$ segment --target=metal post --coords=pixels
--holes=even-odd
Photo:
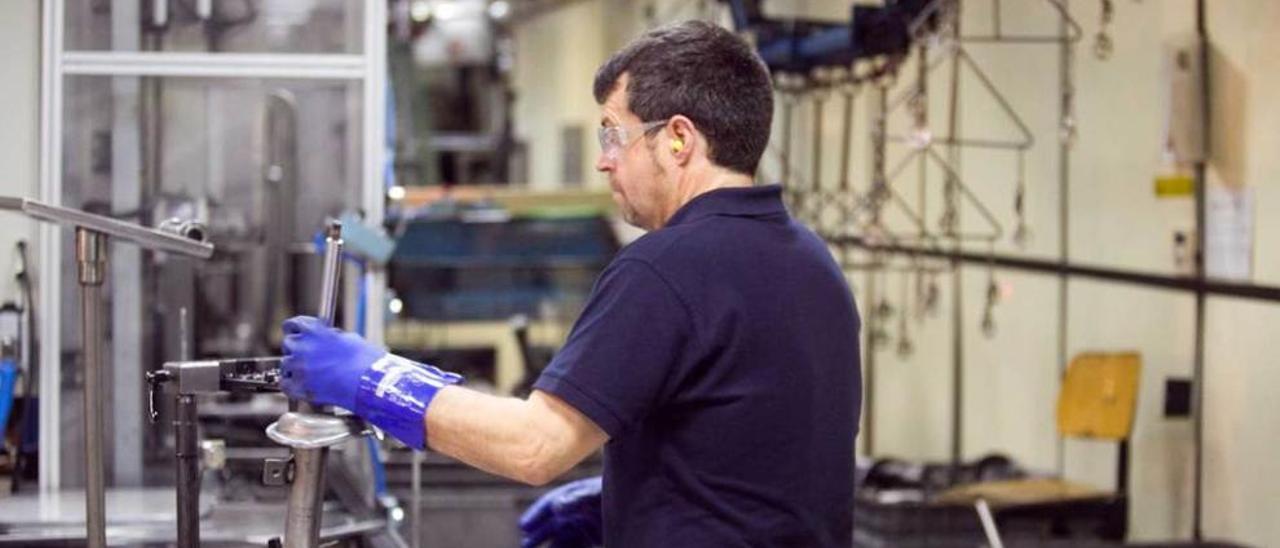
[[[107,268],[106,235],[79,226],[76,231],[76,255],[81,296],[81,320],[83,353],[85,370],[84,381],[84,418],[86,489],[86,541],[90,548],[106,548],[103,440],[103,416],[105,412],[103,399],[102,322],[105,307],[101,295],[102,286]]]
[[[324,470],[328,452],[328,448],[308,449],[295,448],[293,452],[294,466],[294,477],[291,485],[287,508],[284,544],[286,548],[313,548],[318,545],[324,480]],[[331,220],[327,228],[323,272],[321,298],[317,317],[329,324],[333,324],[339,290],[342,242],[341,237],[341,222]],[[299,401],[297,408],[299,413],[309,414],[323,411],[308,403]]]
[[[176,445],[175,455],[177,478],[177,536],[178,546],[182,548],[197,548],[200,544],[199,517],[199,497],[201,477],[199,458],[198,425],[198,416],[195,396],[191,394],[178,394],[175,399],[175,417],[173,422]]]
[[[411,480],[412,484],[412,493],[411,508],[413,515],[413,520],[411,524],[411,534],[412,538],[410,544],[412,548],[420,548],[421,544],[421,522],[422,518],[421,499],[421,470],[424,457],[422,451],[413,451],[412,458]]]
[[[878,254],[873,253],[871,263],[873,267],[868,271],[866,301],[864,301],[865,321],[863,328],[865,335],[863,392],[864,422],[863,440],[866,456],[875,457],[875,418],[876,366],[879,343],[878,339],[880,318],[878,312],[876,279],[881,268]]]
[[[952,260],[952,296],[953,306],[952,313],[952,434],[950,454],[952,465],[958,465],[962,457],[963,448],[964,376],[964,363],[963,324],[964,320],[962,267],[958,260]],[[956,48],[953,55],[950,78],[950,90],[947,135],[953,137],[960,134],[959,106],[959,92],[960,86],[959,71],[962,49]],[[953,143],[948,145],[948,162],[954,171],[958,173],[960,164],[960,148]],[[958,16],[952,28],[954,34],[953,39],[958,41],[960,34],[960,21]],[[953,248],[957,253],[963,248],[960,238],[953,237]],[[953,227],[960,228],[960,208],[956,207]],[[955,180],[948,180],[947,185],[956,185]]]
[[[1063,38],[1059,46],[1060,80],[1060,123],[1058,187],[1059,191],[1059,264],[1065,266],[1070,262],[1070,191],[1070,153],[1075,135],[1073,66],[1075,45],[1067,39],[1070,32],[1067,14],[1060,17],[1060,33]],[[1059,383],[1064,378],[1068,363],[1069,295],[1069,276],[1064,272],[1059,275],[1058,286],[1058,315],[1057,358]],[[1065,441],[1061,435],[1056,437],[1055,452],[1055,467],[1060,477],[1065,474]],[[1069,9],[1067,2],[1063,1],[1063,10]]]
[[[1205,282],[1207,277],[1205,261],[1206,231],[1207,227],[1206,214],[1207,159],[1210,148],[1211,109],[1210,90],[1209,42],[1207,37],[1206,6],[1205,0],[1197,0],[1195,15],[1199,51],[1201,98],[1201,129],[1204,133],[1202,157],[1195,164],[1195,249],[1194,260],[1197,289],[1195,296],[1195,323],[1193,377],[1193,436],[1194,440],[1193,513],[1192,540],[1198,542],[1203,538],[1202,528],[1204,471],[1203,466],[1204,428],[1205,340],[1206,300]]]

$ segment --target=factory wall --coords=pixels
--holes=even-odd
[[[540,189],[557,188],[566,183],[564,175],[566,156],[564,135],[566,128],[581,128],[582,142],[578,159],[582,176],[581,185],[589,187],[603,187],[607,182],[593,171],[596,157],[595,129],[598,125],[598,110],[591,91],[591,84],[597,66],[607,58],[603,21],[607,19],[600,0],[574,3],[519,25],[514,34],[516,57],[513,84],[516,95],[514,113],[516,137],[527,144],[529,163],[529,186]]]
[[[0,117],[0,189],[0,195],[37,197],[39,189],[38,178],[39,148],[40,2],[0,2],[0,59],[0,105],[5,105],[5,114]],[[27,240],[30,259],[35,262],[35,223],[15,214],[0,214],[0,302],[18,299],[18,291],[12,275],[15,263],[14,246],[18,240]]]
[[[1109,32],[1115,41],[1115,55],[1103,62],[1090,52],[1098,26],[1097,2],[1069,2],[1085,33],[1075,60],[1079,137],[1070,153],[1070,189],[1065,197],[1058,192],[1058,48],[1046,45],[971,45],[970,53],[1029,126],[1037,141],[1025,158],[1032,239],[1024,250],[1003,237],[996,251],[1056,259],[1059,249],[1058,211],[1061,200],[1068,199],[1070,256],[1079,263],[1173,274],[1172,235],[1193,225],[1190,199],[1154,197],[1151,182],[1161,164],[1164,41],[1193,32],[1193,1],[1119,2]],[[1069,479],[1107,487],[1114,482],[1115,447],[1106,443],[1060,440],[1053,431],[1058,372],[1058,279],[1007,271],[994,272],[1007,297],[995,308],[996,334],[986,338],[979,324],[989,271],[971,265],[962,270],[963,452],[969,458],[1000,450],[1032,468],[1062,471]],[[1192,374],[1194,321],[1191,295],[1080,280],[1068,284],[1067,355],[1090,350],[1138,350],[1143,356],[1142,386],[1133,445],[1131,532],[1139,540],[1189,536],[1191,526],[1192,429],[1189,420],[1162,418],[1164,379]],[[1280,439],[1280,421],[1270,405],[1280,374],[1265,346],[1280,321],[1280,307],[1233,299],[1210,298],[1207,318],[1204,527],[1206,536],[1264,545],[1280,537],[1280,523],[1272,518],[1280,474],[1274,440]],[[1275,56],[1280,5],[1269,0],[1237,0],[1228,6],[1208,3],[1214,81],[1213,182],[1252,190],[1254,202],[1253,282],[1280,285],[1280,218],[1265,214],[1280,207],[1280,186],[1269,178],[1280,173],[1280,112],[1265,106],[1280,93],[1280,57]],[[582,124],[586,140],[581,159],[585,186],[604,186],[604,178],[594,173],[596,110],[589,86],[598,63],[646,25],[640,2],[586,0],[527,23],[516,32],[516,132],[529,143],[530,185],[546,189],[562,184],[562,128]],[[901,331],[897,316],[888,325],[891,342],[876,356],[874,455],[943,460],[950,454],[952,374],[952,280],[941,276],[941,308],[906,323],[915,351],[901,356],[894,350]],[[0,128],[0,194],[36,196],[38,192],[39,2],[0,2],[0,103],[8,108]],[[963,178],[996,213],[1006,230],[1013,227],[1012,201],[1017,159],[1012,153],[965,150],[961,157]],[[1003,139],[1017,136],[971,73],[961,75],[959,124],[963,135]],[[1001,2],[1004,28],[1029,33],[1057,33],[1057,19],[1044,2]],[[0,298],[15,298],[10,272],[13,244],[19,237],[34,242],[34,224],[7,214],[0,223]],[[863,187],[868,179],[869,88],[857,99],[852,180]],[[796,106],[796,171],[807,178],[813,150],[810,102]],[[836,184],[838,126],[828,114],[823,130],[823,184]],[[944,134],[948,73],[945,64],[930,78],[935,134]],[[892,306],[904,311],[901,295],[916,281],[892,272],[875,280]],[[963,27],[974,32],[989,30],[991,2],[967,2]],[[810,16],[847,17],[847,2],[794,2]],[[928,221],[937,222],[940,173],[929,169]],[[894,185],[914,204],[919,183],[912,168]],[[869,277],[860,272],[851,277],[865,312]],[[770,151],[763,179],[777,180],[777,146]],[[961,212],[965,228],[983,229],[972,209]],[[893,92],[906,90],[913,68],[908,63]],[[905,111],[898,111],[890,132],[906,132]],[[898,145],[890,151],[890,165],[906,151]]]
[[[1069,253],[1073,262],[1174,275],[1173,234],[1194,224],[1191,198],[1156,198],[1152,180],[1161,169],[1165,112],[1164,43],[1194,33],[1194,1],[1118,2],[1108,33],[1115,42],[1114,55],[1102,61],[1091,52],[1100,21],[1097,2],[1069,2],[1085,36],[1075,53],[1077,139],[1069,157],[1070,185],[1066,197],[1058,191],[1059,49],[1053,45],[966,45],[967,50],[1029,127],[1037,142],[1025,156],[1029,219],[1034,237],[1022,249],[1010,241],[1018,156],[1006,151],[963,150],[961,177],[994,212],[1006,234],[993,248],[998,252],[1056,259],[1059,249],[1059,205],[1069,199]],[[1058,383],[1059,281],[1054,277],[998,270],[993,273],[1005,296],[995,309],[996,334],[986,337],[979,324],[991,271],[977,265],[962,269],[962,454],[969,459],[999,450],[1036,469],[1062,471],[1068,479],[1103,487],[1114,486],[1115,446],[1110,443],[1071,440],[1059,445],[1054,422]],[[1193,424],[1187,419],[1162,417],[1165,378],[1192,376],[1195,302],[1190,294],[1075,279],[1068,284],[1067,355],[1088,351],[1137,350],[1144,358],[1131,462],[1131,536],[1138,541],[1189,537],[1192,524]],[[1280,439],[1280,420],[1268,408],[1280,374],[1264,345],[1280,316],[1280,307],[1232,299],[1208,299],[1205,398],[1204,535],[1264,545],[1280,537],[1280,523],[1269,518],[1280,483],[1280,466],[1272,440]],[[1209,2],[1207,21],[1212,43],[1213,113],[1211,182],[1221,188],[1246,189],[1254,194],[1253,282],[1273,285],[1280,282],[1279,221],[1266,214],[1280,206],[1280,188],[1269,178],[1280,172],[1276,151],[1280,115],[1262,106],[1280,93],[1275,23],[1280,22],[1280,6],[1267,0],[1239,0],[1227,6]],[[895,352],[902,329],[897,315],[888,322],[889,341],[876,356],[874,455],[941,460],[950,457],[952,411],[952,279],[942,276],[942,306],[930,317],[906,322],[915,351],[905,356]],[[966,2],[962,29],[975,34],[991,33],[991,5],[1001,5],[1005,33],[1050,34],[1058,32],[1058,18],[1045,2]],[[973,138],[1017,139],[1016,130],[966,67],[960,75],[959,134]],[[801,101],[795,112],[793,172],[809,182],[815,142],[823,144],[821,185],[835,185],[839,128],[833,113],[826,115],[821,139],[812,138],[812,101]],[[866,189],[869,163],[867,139],[871,89],[863,89],[856,108],[853,182]],[[945,135],[949,65],[943,64],[929,78],[933,135]],[[898,313],[916,304],[903,304],[904,284],[916,283],[897,272],[877,277],[878,292]],[[926,220],[934,229],[941,209],[940,171],[929,167]],[[917,204],[919,181],[914,165],[894,185],[908,203]],[[845,3],[807,2],[806,14],[846,18]],[[963,230],[986,231],[974,208],[961,209]],[[890,94],[895,97],[914,81],[915,66],[907,63]],[[908,132],[908,113],[898,108],[890,118],[890,134]],[[869,308],[867,273],[852,276],[864,312]],[[780,171],[775,147],[762,179],[775,180]],[[908,151],[903,145],[890,145],[890,167]],[[906,218],[890,214],[890,225],[903,229]],[[774,146],[780,147],[780,121],[775,125]],[[836,113],[838,102],[828,98],[827,112]],[[969,251],[986,252],[986,244],[972,244]]]
[[[538,189],[557,188],[566,184],[563,176],[566,153],[562,135],[566,127],[581,127],[583,139],[580,158],[582,181],[576,184],[589,188],[607,188],[607,178],[594,170],[598,150],[595,131],[599,124],[599,110],[591,91],[596,69],[615,51],[658,22],[707,16],[718,12],[714,2],[691,2],[687,0],[661,0],[642,2],[630,0],[578,0],[518,25],[513,33],[517,58],[512,82],[516,93],[514,122],[516,136],[528,145],[529,181],[516,181]]]

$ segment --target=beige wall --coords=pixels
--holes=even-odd
[[[0,165],[3,169],[0,179],[0,194],[33,197],[38,195],[40,40],[40,3],[31,1],[0,1],[0,75],[0,103],[4,110],[0,117]],[[14,245],[20,239],[28,240],[30,257],[34,263],[36,229],[33,222],[12,213],[0,213],[0,301],[17,299],[17,289],[13,281]]]
[[[1073,259],[1085,263],[1172,273],[1171,231],[1191,226],[1190,201],[1154,199],[1150,182],[1159,161],[1162,40],[1192,30],[1192,1],[1119,2],[1112,32],[1117,51],[1110,61],[1098,61],[1087,50],[1096,28],[1096,3],[1070,2],[1085,28],[1086,40],[1077,54],[1079,141],[1071,155],[1071,244]],[[1280,537],[1280,521],[1271,518],[1280,491],[1280,416],[1272,410],[1273,393],[1280,384],[1280,372],[1266,346],[1280,320],[1280,307],[1214,297],[1208,304],[1205,534],[1264,546]],[[1133,536],[1141,540],[1187,536],[1190,529],[1191,424],[1160,417],[1164,377],[1191,374],[1194,305],[1187,295],[1078,280],[1070,285],[1069,353],[1095,349],[1137,349],[1144,354],[1144,369],[1133,455]],[[999,449],[1036,468],[1054,469],[1059,449],[1052,422],[1057,386],[1057,281],[1043,276],[998,272],[1014,294],[997,308],[998,335],[986,340],[978,327],[987,273],[981,268],[964,269],[965,451],[970,457]],[[1280,4],[1267,0],[1238,0],[1227,7],[1209,3],[1209,27],[1215,46],[1215,160],[1214,179],[1251,187],[1256,195],[1255,282],[1280,285],[1280,217],[1268,214],[1280,206],[1280,185],[1270,179],[1280,174],[1280,111],[1267,106],[1280,94],[1280,42],[1273,30],[1280,21]],[[646,26],[637,3],[620,0],[587,0],[529,23],[518,32],[516,132],[530,143],[530,183],[541,188],[559,185],[561,126],[584,123],[589,132],[583,169],[589,186],[604,184],[592,171],[596,107],[589,86],[596,67],[618,46]],[[950,446],[950,281],[943,279],[943,305],[935,318],[910,323],[917,350],[907,359],[882,351],[876,385],[877,455],[945,459]],[[1026,158],[1034,239],[1025,252],[1002,240],[998,251],[1053,258],[1057,252],[1057,50],[1050,46],[974,46],[971,53],[1028,122],[1039,142]],[[0,131],[0,194],[36,195],[38,154],[39,3],[0,1],[0,101],[6,112]],[[964,176],[1010,227],[1014,157],[1003,153],[965,152]],[[1064,447],[1067,477],[1106,486],[1113,481],[1114,452],[1109,445],[1072,441]],[[962,122],[965,134],[998,137],[1011,135],[971,76],[962,81]],[[1005,27],[1053,33],[1057,23],[1040,2],[1003,2]],[[8,272],[14,240],[35,237],[31,223],[6,214],[0,220],[0,272]],[[867,184],[866,93],[857,105],[854,182]],[[797,169],[806,174],[812,145],[806,106],[797,111]],[[969,2],[965,28],[984,29],[990,2]],[[847,12],[843,2],[794,2],[811,13],[838,16]],[[895,305],[904,279],[895,275],[881,279]],[[826,148],[823,179],[834,182],[836,152]],[[12,298],[14,287],[7,273],[0,278],[0,299]],[[908,174],[899,187],[913,201],[917,181]],[[838,126],[829,116],[825,142],[836,142]],[[947,82],[940,72],[930,83],[939,91]],[[945,105],[937,92],[932,107],[939,114]],[[857,275],[856,291],[865,291],[866,275]],[[777,176],[777,161],[769,161],[766,172]],[[893,123],[899,131],[905,126],[900,112]],[[937,220],[936,187],[930,214]]]
[[[1161,159],[1164,42],[1194,32],[1194,1],[1118,2],[1111,31],[1116,53],[1104,62],[1090,52],[1098,25],[1097,4],[1069,2],[1086,36],[1076,53],[1078,140],[1070,156],[1070,244],[1072,259],[1081,263],[1173,274],[1172,235],[1194,224],[1190,199],[1156,199],[1151,184]],[[1187,294],[1079,280],[1069,284],[1068,355],[1090,350],[1139,350],[1145,359],[1132,457],[1132,537],[1146,540],[1188,537],[1191,527],[1191,422],[1161,417],[1165,378],[1192,374],[1195,302]],[[1280,488],[1279,418],[1268,411],[1270,391],[1280,385],[1280,373],[1262,346],[1280,315],[1280,307],[1213,297],[1208,305],[1204,528],[1206,535],[1264,545],[1280,535],[1280,522],[1267,519]],[[964,452],[969,458],[1000,450],[1035,468],[1054,471],[1059,465],[1059,441],[1053,429],[1057,387],[1058,281],[1052,277],[1001,271],[996,276],[1013,294],[996,308],[998,333],[991,339],[981,334],[980,321],[988,274],[985,268],[967,267],[963,274]],[[1280,112],[1265,106],[1280,95],[1280,39],[1271,31],[1280,21],[1280,5],[1268,0],[1239,0],[1228,7],[1209,2],[1208,26],[1214,43],[1214,139],[1217,146],[1211,178],[1255,191],[1254,282],[1280,284],[1280,253],[1270,253],[1280,235],[1280,218],[1266,214],[1280,205],[1280,186],[1268,179],[1280,173]],[[592,0],[532,24],[518,36],[521,62],[517,128],[531,143],[531,178],[535,186],[557,185],[559,125],[595,118],[588,86],[596,65],[647,25],[638,2]],[[945,460],[951,446],[951,281],[944,276],[942,305],[934,318],[908,323],[917,349],[908,357],[898,357],[891,343],[880,355],[876,388],[877,455]],[[1047,45],[972,45],[969,51],[1029,126],[1037,142],[1027,154],[1028,210],[1034,237],[1024,250],[1004,238],[996,250],[1054,259],[1058,252],[1058,49]],[[1005,152],[965,150],[962,175],[1010,231],[1017,157]],[[1017,135],[971,74],[961,79],[961,133],[968,136],[1008,139]],[[1114,445],[1070,440],[1061,447],[1062,470],[1069,479],[1105,486],[1114,484]],[[1055,33],[1059,22],[1045,2],[1001,2],[1006,32]],[[869,93],[865,89],[857,102],[852,175],[856,185],[867,185]],[[811,104],[800,104],[795,112],[795,173],[808,180],[813,147]],[[847,17],[847,2],[797,1],[768,3],[772,12]],[[946,70],[931,77],[934,133],[944,134]],[[967,2],[964,27],[974,32],[989,30],[991,2]],[[935,227],[940,207],[939,171],[929,169],[929,220]],[[777,180],[780,111],[762,179]],[[837,101],[826,102],[824,143],[838,143]],[[896,307],[905,278],[893,273],[877,281]],[[833,186],[838,166],[836,150],[827,144],[821,181]],[[895,186],[914,204],[919,183],[913,167]],[[890,131],[906,131],[906,113],[896,112]],[[893,94],[905,89],[914,68],[908,63]],[[981,229],[973,210],[963,211],[965,228]],[[854,287],[865,300],[866,274],[857,274]],[[680,7],[659,1],[658,13],[676,13]],[[890,151],[891,164],[905,152],[899,145]]]
[[[1164,41],[1194,32],[1194,2],[1187,0],[1118,4],[1111,31],[1116,53],[1104,62],[1090,53],[1098,16],[1095,2],[1070,2],[1086,34],[1075,64],[1079,139],[1070,156],[1070,248],[1074,262],[1172,274],[1172,234],[1193,226],[1193,208],[1189,198],[1157,199],[1151,189],[1161,158]],[[1134,539],[1149,540],[1189,536],[1191,527],[1192,428],[1188,420],[1162,418],[1164,379],[1192,374],[1195,301],[1187,294],[1081,280],[1069,284],[1068,354],[1092,350],[1139,350],[1145,359],[1133,447],[1131,532]],[[1267,546],[1280,536],[1280,522],[1268,518],[1280,487],[1280,415],[1269,411],[1271,391],[1280,384],[1280,372],[1264,346],[1280,314],[1280,306],[1213,297],[1208,305],[1204,534]],[[1014,294],[996,308],[998,335],[986,339],[979,328],[988,272],[983,267],[967,267],[963,276],[964,411],[963,446],[967,458],[1001,450],[1036,468],[1053,470],[1059,461],[1053,411],[1058,388],[1057,341],[1058,284],[1056,278],[1002,271],[996,275]],[[1280,5],[1266,0],[1241,0],[1227,4],[1209,3],[1209,30],[1214,44],[1214,180],[1252,188],[1256,195],[1255,283],[1277,284],[1280,255],[1274,252],[1280,226],[1270,213],[1278,207],[1277,113],[1265,106],[1280,95],[1275,24],[1280,21]],[[893,343],[879,353],[876,385],[876,454],[944,460],[950,452],[951,364],[950,280],[943,281],[943,305],[936,318],[909,324],[917,348],[908,358],[896,355]],[[1003,238],[995,250],[1053,259],[1058,253],[1058,50],[1051,45],[971,45],[968,50],[1029,126],[1038,142],[1026,157],[1033,239],[1025,251]],[[962,157],[963,177],[1008,229],[1014,225],[1012,202],[1017,160],[1011,153],[967,150]],[[961,129],[970,137],[1010,138],[1016,135],[974,77],[961,78]],[[1062,450],[1066,477],[1103,486],[1114,485],[1114,445],[1071,440]],[[1005,31],[1056,33],[1057,22],[1044,2],[1002,2]],[[868,179],[868,91],[864,91],[856,113],[853,178],[864,189]],[[813,146],[810,104],[797,108],[795,169],[807,179]],[[968,2],[963,27],[978,34],[989,29],[991,2]],[[935,135],[943,134],[945,69],[930,79]],[[929,223],[936,223],[940,211],[939,172],[929,170]],[[898,309],[903,276],[892,274],[877,281]],[[915,168],[894,184],[911,204],[917,199]],[[827,144],[822,181],[834,184],[837,151]],[[810,2],[807,13],[838,16],[846,7]],[[839,142],[835,117],[828,113],[823,142]],[[906,131],[906,112],[897,111],[889,124],[893,134]],[[966,229],[982,229],[972,208],[962,212]],[[893,93],[904,90],[915,68],[908,63]],[[853,277],[864,301],[867,275]],[[890,165],[905,152],[899,145],[890,151]],[[767,174],[778,175],[777,160],[766,163]],[[904,218],[889,216],[902,229]]]
[[[592,0],[573,4],[520,25],[515,32],[516,65],[513,83],[516,95],[515,112],[515,130],[517,138],[527,142],[529,163],[529,184],[535,188],[555,188],[562,184],[562,128],[574,125],[584,127],[585,135],[582,172],[585,186],[604,185],[594,171],[595,152],[594,129],[598,124],[598,114],[591,90],[591,83],[596,68],[606,57],[602,22],[605,18],[602,1]]]

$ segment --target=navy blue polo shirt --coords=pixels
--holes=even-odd
[[[534,387],[557,396],[585,414],[611,437],[605,449],[603,508],[605,547],[851,546],[854,452],[861,399],[859,318],[845,278],[822,240],[787,215],[778,186],[718,189],[695,197],[661,227],[624,248],[599,277],[585,308],[565,343]]]

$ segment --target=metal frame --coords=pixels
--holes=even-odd
[[[64,75],[138,76],[225,78],[285,78],[354,80],[366,77],[365,56],[350,54],[301,54],[291,55],[269,54],[147,52],[91,52],[78,51],[62,54],[60,68]]]
[[[109,267],[108,236],[114,236],[146,248],[206,259],[213,255],[213,246],[202,241],[203,231],[183,234],[152,229],[76,210],[52,206],[24,198],[0,197],[0,209],[23,213],[34,219],[74,228],[78,279],[80,287],[80,313],[84,379],[83,408],[85,451],[84,459],[86,488],[86,541],[91,548],[106,547],[105,490],[103,452],[104,416],[104,390],[107,385],[103,380],[103,330],[106,305],[102,295],[102,286]]]
[[[836,245],[847,245],[873,252],[951,260],[963,263],[1036,273],[1086,278],[1102,281],[1192,293],[1202,293],[1208,296],[1249,299],[1263,302],[1280,303],[1280,286],[1271,286],[1206,279],[1198,276],[1168,275],[1066,262],[1055,259],[1030,258],[1011,255],[948,250],[940,246],[911,246],[892,243],[874,243],[860,237],[833,235],[826,235],[827,240]]]
[[[368,222],[380,223],[383,216],[383,185],[386,70],[385,35],[386,5],[382,2],[364,2],[364,49],[360,55],[295,54],[210,54],[64,51],[64,3],[59,0],[45,0],[42,5],[42,26],[40,134],[40,200],[52,206],[60,206],[62,198],[63,87],[65,75],[193,77],[198,78],[306,78],[362,81],[362,204]],[[43,313],[37,330],[44,349],[40,361],[39,486],[47,492],[61,488],[61,337],[62,239],[59,227],[42,224],[39,234],[39,307]],[[381,306],[366,306],[367,337],[376,344],[382,341]],[[370,303],[381,303],[385,274],[373,269],[364,278]]]

